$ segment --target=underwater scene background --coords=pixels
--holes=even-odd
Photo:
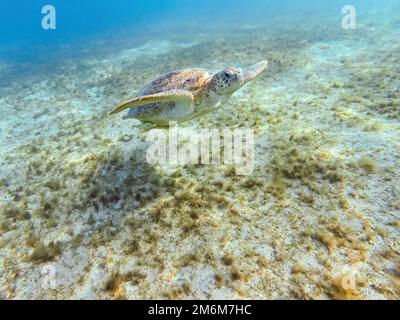
[[[0,298],[5,299],[329,299],[399,299],[400,292],[400,0],[368,1],[172,0],[61,1],[2,0],[0,6]],[[147,141],[137,121],[107,115],[116,104],[135,97],[145,84],[166,72],[187,68],[203,68],[215,73],[229,66],[247,67],[263,60],[270,62],[267,71],[239,91],[217,111],[181,125],[195,129],[251,128],[255,134],[254,172],[248,176],[237,176],[230,165],[151,165],[146,160]],[[56,29],[42,29],[42,7],[49,4],[56,8]],[[351,4],[356,10],[356,29],[344,29],[342,7]]]

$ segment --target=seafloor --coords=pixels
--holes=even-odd
[[[343,31],[338,20],[328,25],[283,19],[264,26],[246,25],[197,31],[195,26],[150,34],[153,40],[139,44],[96,42],[85,44],[74,58],[60,57],[50,65],[9,67],[5,61],[0,64],[0,148],[0,297],[4,299],[102,298],[129,299],[173,298],[230,299],[398,299],[400,295],[400,17],[376,21],[372,18],[359,21],[356,31]],[[255,169],[252,176],[236,176],[229,165],[167,167],[153,166],[145,161],[146,145],[143,132],[133,126],[137,122],[121,120],[120,115],[109,117],[108,113],[116,103],[134,96],[146,82],[167,71],[189,67],[200,67],[215,71],[230,65],[248,66],[264,59],[269,59],[269,70],[240,91],[218,112],[184,124],[193,128],[253,128],[256,134]],[[54,284],[44,281],[50,267],[55,269]]]

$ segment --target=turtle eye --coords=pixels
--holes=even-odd
[[[231,75],[228,71],[224,71],[224,75],[226,78],[230,78],[231,76]]]

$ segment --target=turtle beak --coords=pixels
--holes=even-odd
[[[263,71],[267,68],[268,64],[268,62],[266,61],[262,61],[249,68],[244,70],[243,75],[243,84],[244,84],[254,79]]]

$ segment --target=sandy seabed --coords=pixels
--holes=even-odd
[[[185,33],[171,31],[134,47],[124,43],[106,52],[98,53],[99,42],[81,58],[59,60],[50,68],[37,68],[11,77],[7,63],[0,63],[3,85],[0,90],[0,297],[4,299],[125,299],[187,299],[398,299],[400,294],[400,30],[398,17],[381,24],[372,19],[360,23],[355,31],[343,31],[335,21],[324,27],[299,22],[277,27],[248,25],[195,33],[196,28],[187,28]],[[239,91],[217,112],[183,125],[192,128],[252,128],[255,132],[255,168],[252,176],[236,176],[231,165],[154,166],[146,162],[145,132],[134,126],[138,122],[121,120],[120,115],[109,117],[108,113],[116,103],[133,97],[147,82],[168,71],[185,68],[203,68],[215,72],[229,66],[249,66],[263,59],[269,59],[269,70]],[[49,270],[56,272],[49,282]]]

